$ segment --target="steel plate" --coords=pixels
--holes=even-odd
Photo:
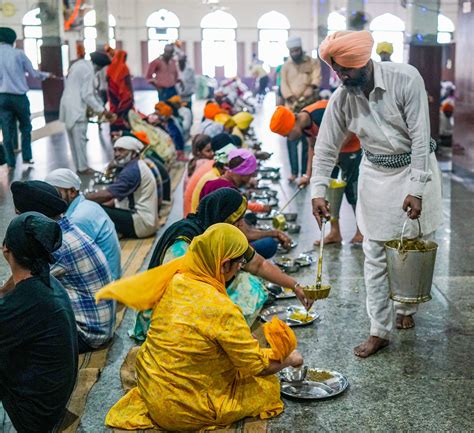
[[[307,326],[311,324],[319,318],[319,314],[311,310],[309,313],[310,320],[306,322],[290,318],[291,315],[296,312],[306,315],[306,311],[304,307],[300,305],[293,305],[291,306],[273,306],[266,309],[261,312],[260,316],[263,321],[267,322],[271,321],[273,316],[277,316],[281,320],[288,324],[291,327]]]

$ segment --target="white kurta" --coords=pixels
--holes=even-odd
[[[319,131],[313,160],[312,197],[324,197],[341,146],[348,131],[355,133],[360,140],[363,148],[374,154],[393,155],[412,152],[411,165],[401,168],[385,168],[371,163],[364,157],[361,164],[358,185],[357,221],[362,233],[368,239],[382,241],[399,238],[406,215],[402,208],[403,201],[409,194],[422,198],[422,211],[420,220],[423,232],[427,234],[435,231],[442,221],[441,180],[440,172],[434,153],[429,153],[430,136],[428,102],[423,79],[415,68],[409,65],[386,62],[380,63],[374,62],[374,89],[367,99],[362,92],[355,94],[351,93],[344,87],[339,87],[330,100]],[[407,235],[414,236],[417,232],[417,225],[411,223]]]
[[[96,112],[102,112],[104,108],[102,104],[97,97],[94,88],[94,70],[91,62],[82,59],[73,63],[69,71],[66,81],[60,104],[60,120],[65,123],[67,129],[71,129],[76,122],[87,122],[87,118],[86,114],[88,106]]]

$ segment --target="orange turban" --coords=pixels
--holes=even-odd
[[[342,67],[349,68],[361,68],[367,64],[371,57],[374,41],[370,32],[365,31],[338,31],[326,37],[319,47],[319,55],[321,59],[332,68],[332,60]]]
[[[275,316],[273,316],[272,320],[263,326],[263,331],[266,339],[272,350],[272,354],[269,358],[276,361],[282,362],[296,349],[297,343],[296,337],[292,329],[285,323]]]
[[[215,103],[211,102],[206,105],[204,109],[204,116],[205,118],[213,121],[216,115],[224,112],[217,103]]]
[[[173,103],[171,104],[181,105],[182,101],[181,97],[179,95],[175,95],[168,99],[168,102]]]
[[[278,106],[275,111],[271,119],[270,126],[271,131],[278,134],[283,136],[287,136],[294,127],[296,122],[296,118],[294,113],[284,106]]]
[[[168,117],[167,118],[172,116],[173,112],[172,108],[169,105],[162,101],[159,101],[155,106],[155,111],[157,111],[158,112],[160,116],[164,117]]]
[[[146,132],[142,131],[136,131],[132,133],[134,134],[133,135],[143,143],[146,145],[150,145],[150,141]]]

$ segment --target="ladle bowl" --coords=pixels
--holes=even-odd
[[[311,285],[309,286],[304,286],[303,289],[306,298],[314,301],[315,300],[319,300],[324,299],[328,297],[331,289],[331,285]]]

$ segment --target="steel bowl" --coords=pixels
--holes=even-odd
[[[284,216],[287,222],[295,222],[297,219],[298,214],[296,213],[283,213]]]
[[[290,234],[296,234],[300,233],[301,227],[300,225],[293,223],[287,223],[286,226],[286,231]]]

